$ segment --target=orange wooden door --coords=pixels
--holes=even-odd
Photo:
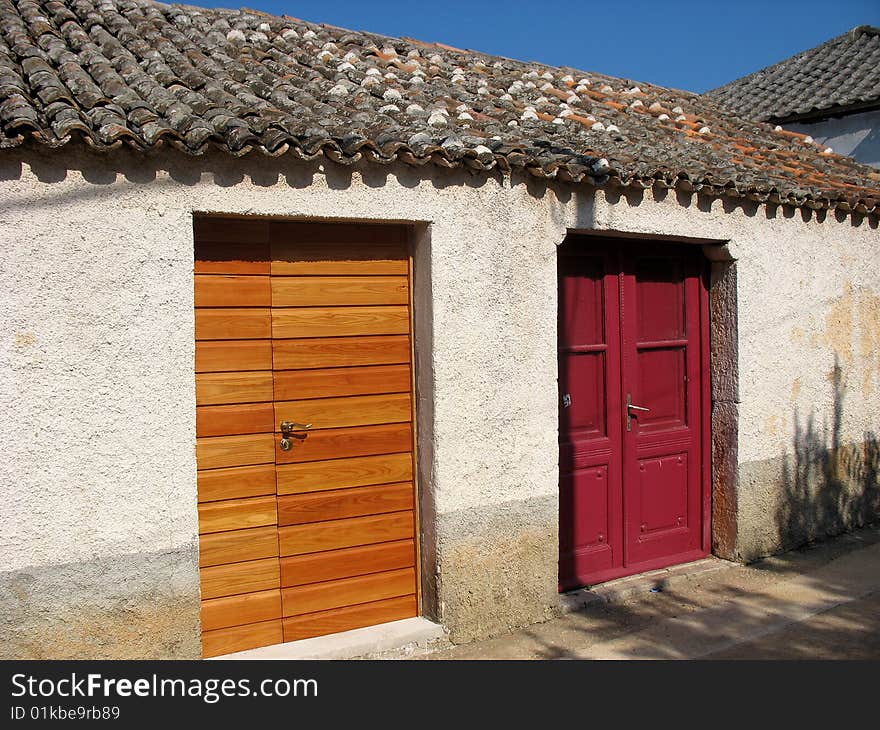
[[[203,647],[206,656],[341,631],[417,615],[416,501],[414,488],[410,262],[404,229],[384,226],[301,223],[240,219],[199,218],[196,223],[196,368]],[[281,421],[312,424],[311,430],[296,429],[290,450],[281,450]]]

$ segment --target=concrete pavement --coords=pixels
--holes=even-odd
[[[717,560],[715,565],[702,562],[689,571],[686,566],[600,586],[594,600],[576,612],[502,636],[452,648],[421,657],[428,660],[451,659],[880,659],[880,525],[839,536],[829,541],[744,566]]]

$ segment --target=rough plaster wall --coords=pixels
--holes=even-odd
[[[780,207],[737,206],[725,201],[665,193],[664,202],[675,200],[675,205],[654,205],[637,194],[623,197],[601,195],[583,226],[654,235],[676,235],[724,241],[737,269],[739,410],[737,516],[738,536],[732,556],[746,561],[875,519],[880,515],[880,420],[880,233],[875,219],[837,217]]]
[[[458,173],[420,180],[418,171],[374,169],[361,174],[331,167],[326,176],[312,168],[267,162],[171,157],[147,160],[62,153],[3,158],[5,285],[11,296],[12,316],[4,321],[4,404],[11,416],[3,426],[16,499],[0,507],[4,570],[40,572],[58,564],[76,564],[79,572],[100,571],[100,559],[188,548],[197,543],[194,429],[191,212],[409,220],[430,223],[431,256],[427,263],[432,288],[433,352],[419,394],[432,402],[432,462],[427,469],[436,517],[437,616],[467,633],[499,590],[513,583],[524,589],[497,610],[494,631],[543,616],[547,606],[533,607],[537,594],[545,604],[555,601],[557,546],[556,515],[555,246],[566,233],[559,223],[550,223],[544,203],[526,192]],[[510,551],[479,562],[459,545],[473,540],[472,524],[485,524],[479,539],[510,543]],[[19,613],[38,632],[44,630],[40,612],[50,599],[22,594]],[[541,521],[536,534],[520,534],[525,513]],[[192,597],[198,594],[196,560],[182,556],[190,566]],[[533,500],[541,505],[539,512],[522,508]],[[108,612],[117,598],[107,590]],[[518,505],[503,519],[508,504]]]
[[[555,248],[569,228],[725,240],[738,264],[741,390],[740,465],[781,458],[792,448],[795,400],[829,413],[827,376],[838,343],[827,318],[851,301],[855,326],[846,382],[869,407],[845,411],[839,431],[841,441],[859,441],[880,406],[876,331],[866,328],[877,293],[877,230],[868,226],[755,212],[674,196],[595,194],[590,190],[402,167],[354,170],[248,159],[102,156],[63,151],[7,153],[0,165],[0,232],[6,261],[2,273],[10,310],[2,325],[5,483],[13,496],[0,506],[0,548],[8,575],[32,574],[34,584],[55,586],[37,594],[19,593],[16,610],[33,638],[46,630],[46,604],[80,600],[59,581],[40,578],[66,565],[92,587],[91,614],[110,613],[126,589],[130,604],[163,602],[163,563],[138,557],[178,552],[177,576],[167,604],[185,605],[182,621],[161,623],[164,644],[190,656],[197,594],[194,434],[191,213],[204,212],[422,221],[430,254],[417,256],[417,281],[431,281],[430,357],[419,353],[419,400],[432,403],[431,417],[418,422],[433,444],[421,456],[422,489],[431,491],[425,532],[436,574],[427,584],[437,603],[428,608],[460,639],[486,635],[546,617],[556,609],[557,514],[556,291]],[[738,553],[778,540],[778,531],[760,511],[781,490],[773,475],[739,494],[739,514],[753,525]],[[140,579],[100,594],[102,561],[114,558],[147,567],[146,592]],[[105,638],[106,654],[138,656],[139,646],[111,630]],[[824,256],[825,264],[813,267],[802,252]]]

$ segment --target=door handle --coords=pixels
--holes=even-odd
[[[302,431],[312,429],[312,424],[307,424],[289,421],[281,421],[280,428],[282,435],[280,442],[280,446],[283,451],[287,451],[291,449],[293,444],[291,437],[301,440],[306,439],[306,434],[297,434],[293,431]]]
[[[650,408],[640,406],[632,404],[631,394],[628,392],[626,399],[626,417],[627,431],[632,431],[632,417],[633,419],[632,411],[649,412]]]

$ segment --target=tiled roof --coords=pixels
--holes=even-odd
[[[244,10],[207,9],[137,0],[0,0],[0,148],[18,146],[29,140],[56,148],[76,139],[101,150],[125,145],[144,151],[168,144],[194,155],[215,147],[235,156],[257,150],[270,156],[289,154],[308,161],[323,156],[337,163],[372,162],[525,171],[538,177],[642,187],[656,185],[749,199],[863,212],[880,210],[880,174],[824,149],[808,138],[736,117],[695,94],[574,70],[521,62],[412,40],[390,38]]]
[[[763,121],[784,119],[841,107],[874,103],[880,104],[880,27],[861,26],[811,49],[706,93],[708,97],[745,117]]]

